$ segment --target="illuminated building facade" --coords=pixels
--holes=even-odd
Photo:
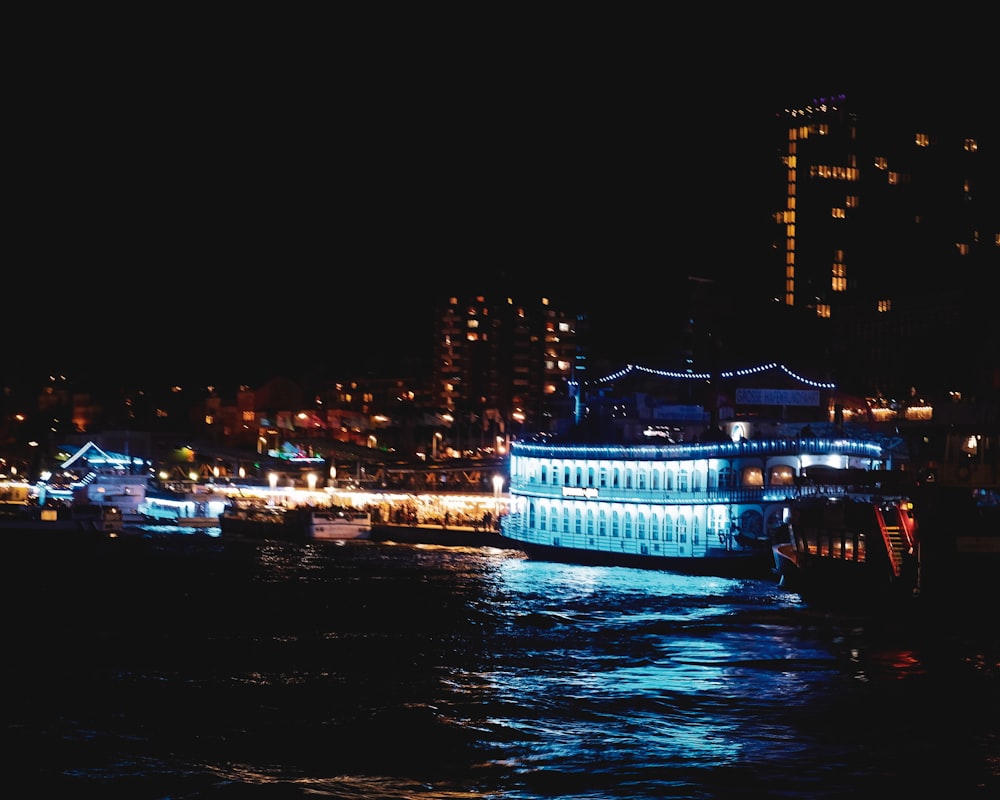
[[[1000,271],[1000,212],[995,129],[985,129],[973,109],[954,108],[951,118],[915,103],[889,103],[840,94],[814,98],[784,110],[777,122],[780,147],[774,251],[780,263],[772,267],[774,300],[825,321],[831,360],[839,365],[840,383],[862,383],[888,391],[933,391],[991,385],[996,371],[995,359],[987,363],[975,349],[987,342],[991,329],[984,280]]]
[[[553,307],[548,298],[540,297],[522,304],[507,296],[498,297],[476,296],[450,298],[438,315],[435,334],[432,401],[440,408],[455,417],[460,429],[462,420],[473,420],[481,434],[481,446],[526,430],[548,430],[554,422],[571,420],[569,383],[585,370],[584,318]]]

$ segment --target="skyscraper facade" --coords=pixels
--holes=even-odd
[[[918,103],[894,105],[840,94],[816,98],[787,108],[777,117],[779,151],[776,222],[773,296],[779,303],[824,321],[827,351],[841,378],[872,392],[973,392],[993,382],[996,368],[997,326],[989,321],[997,306],[988,291],[1000,272],[1000,208],[998,204],[997,139],[972,109],[955,108],[952,116],[933,115]]]
[[[586,361],[585,335],[586,317],[556,308],[547,297],[537,297],[523,304],[508,296],[471,295],[467,297],[451,296],[438,313],[433,366],[433,401],[436,406],[462,419],[475,421],[486,439],[507,438],[511,432],[551,430],[552,425],[571,419],[569,382],[580,377]]]

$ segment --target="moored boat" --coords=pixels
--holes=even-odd
[[[371,517],[367,512],[338,506],[301,506],[291,507],[233,502],[219,517],[220,535],[224,537],[275,539],[298,542],[325,540],[350,540],[371,538]]]
[[[113,534],[121,531],[123,527],[123,517],[121,511],[116,506],[85,503],[74,503],[69,505],[38,506],[26,505],[17,508],[7,507],[0,516],[0,529],[22,532],[47,531],[94,531]]]
[[[786,539],[773,544],[775,570],[781,585],[811,601],[844,605],[869,606],[873,603],[910,600],[919,592],[919,545],[912,501],[907,497],[894,497],[815,494],[797,498],[792,504]]]
[[[808,437],[650,445],[616,445],[512,443],[510,477],[511,513],[503,519],[502,535],[518,545],[530,558],[669,570],[695,574],[773,579],[775,535],[788,524],[793,501],[804,491],[847,494],[844,485],[818,486],[809,476],[810,466],[832,467],[835,473],[886,475],[891,459],[878,440],[842,437]]]

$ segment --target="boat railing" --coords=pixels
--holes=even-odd
[[[778,455],[810,454],[814,455],[835,454],[852,455],[878,459],[884,454],[880,441],[850,437],[817,437],[807,436],[795,438],[767,438],[735,441],[679,443],[662,445],[600,445],[546,444],[530,442],[511,442],[511,455],[543,458],[624,459],[675,460],[679,458],[692,458],[731,457],[749,454]]]
[[[682,504],[702,504],[770,502],[789,500],[796,496],[798,491],[794,485],[781,484],[769,486],[696,488],[683,490],[659,488],[655,489],[615,488],[601,487],[599,495],[588,499],[604,502],[640,502],[669,505]],[[561,486],[544,484],[516,485],[511,486],[511,496],[528,496],[543,499],[566,499]]]

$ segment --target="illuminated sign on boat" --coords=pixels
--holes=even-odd
[[[584,497],[593,498],[598,496],[598,490],[594,488],[566,487],[565,485],[562,489],[562,495],[565,497]]]
[[[818,406],[820,402],[820,393],[815,390],[793,390],[743,388],[735,390],[735,403],[742,404],[774,405],[793,406]]]

